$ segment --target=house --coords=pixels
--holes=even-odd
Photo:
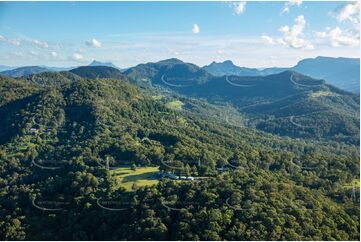
[[[34,128],[30,128],[30,130],[29,130],[31,134],[36,134],[40,131],[38,129]]]
[[[142,143],[147,144],[151,144],[151,142],[149,138],[145,137],[141,140]]]
[[[174,180],[178,180],[179,178],[180,177],[175,175],[175,174],[169,172],[165,173],[167,172],[158,172],[157,175],[159,178],[164,178],[164,177]]]
[[[180,177],[172,173],[168,173],[168,178],[175,180],[178,180]]]
[[[228,168],[220,167],[221,168],[217,168],[215,169],[219,172],[224,172],[228,170]]]
[[[158,172],[157,175],[158,178],[160,179],[165,177],[173,180],[180,180],[178,179],[185,180],[192,180],[193,182],[194,178],[195,177],[187,176],[178,176],[170,172]]]

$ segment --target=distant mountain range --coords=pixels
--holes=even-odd
[[[38,66],[25,66],[23,67],[19,67],[2,71],[0,73],[2,75],[12,77],[18,77],[29,76],[34,74],[38,74],[46,72],[52,72],[67,71],[74,68],[75,67],[58,67]]]
[[[295,71],[316,78],[325,80],[327,83],[339,88],[355,93],[359,93],[360,81],[360,66],[359,59],[355,58],[347,58],[318,57],[301,60],[294,67],[286,68],[281,68],[277,67],[261,69],[255,68],[239,67],[229,60],[219,63],[213,62],[209,65],[203,67],[202,70],[206,71],[214,76],[235,75],[240,76],[263,76],[280,73],[287,70]],[[15,68],[8,66],[0,65],[0,74],[6,76],[15,77],[28,76],[33,74],[37,74],[45,72],[68,71],[77,67],[59,67],[37,66],[27,66]],[[87,66],[104,66],[114,68],[126,73],[134,78],[137,74],[132,73],[135,69],[139,69],[145,65],[148,65],[144,68],[153,67],[151,63],[141,64],[136,67],[125,69],[121,69],[110,62],[102,62],[94,60]],[[170,62],[174,62],[176,59],[170,59],[157,63],[165,67]],[[174,68],[180,68],[178,65]]]
[[[36,66],[24,66],[26,67],[21,67],[14,69],[1,72],[2,75],[13,77],[17,77],[26,76],[34,74],[39,74],[39,73],[51,71],[50,69],[44,67]]]
[[[360,85],[360,60],[357,58],[342,58],[319,57],[301,60],[296,66],[288,68],[271,68],[261,69],[242,67],[236,66],[229,60],[219,63],[214,62],[207,66],[204,66],[203,69],[216,76],[230,75],[249,76],[261,76],[279,73],[287,70],[291,70],[311,76],[315,78],[324,79],[327,83],[348,91],[358,93]]]
[[[102,62],[94,60],[87,66],[103,66],[112,67],[118,69],[120,69],[112,63],[110,62]]]
[[[251,76],[243,77],[234,75],[226,76],[214,76],[208,73],[205,69],[189,63],[185,63],[175,58],[154,63],[142,64],[127,70],[124,74],[140,82],[146,81],[154,85],[162,86],[192,98],[204,98],[213,103],[230,103],[246,116],[245,123],[268,132],[295,137],[312,137],[316,136],[320,138],[332,137],[341,134],[338,138],[353,136],[350,142],[357,142],[359,99],[358,95],[346,92],[327,84],[324,80],[317,79],[292,71],[288,71],[266,76]],[[328,128],[313,129],[309,127],[316,124],[318,128],[322,126]]]
[[[14,69],[17,67],[8,66],[4,65],[0,65],[0,72],[8,70]]]
[[[17,67],[13,67],[2,65],[0,65],[0,74],[5,75],[3,76],[16,77],[29,76],[31,75],[38,74],[46,72],[53,72],[68,71],[76,68],[78,67],[59,67],[39,66],[29,66]],[[114,68],[118,69],[120,69],[110,62],[101,62],[94,60],[87,66],[105,66]]]
[[[338,58],[322,57],[318,57],[313,59],[305,59],[299,62],[295,67],[291,68],[296,71],[317,78],[324,79],[327,83],[348,91],[358,93],[360,89],[360,59],[356,58]]]
[[[261,72],[259,69],[255,68],[240,67],[236,65],[230,60],[226,60],[226,61],[218,63],[217,62],[213,62],[209,65],[203,67],[203,69],[215,76],[231,75],[246,76],[256,76],[261,75],[262,70]],[[272,74],[274,73],[269,73]]]

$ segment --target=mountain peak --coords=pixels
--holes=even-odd
[[[226,60],[222,63],[224,64],[229,65],[234,65],[234,63],[230,60]]]
[[[233,62],[230,60],[226,60],[222,62],[218,62],[214,61],[208,66],[222,65],[231,66],[235,66]]]
[[[168,59],[162,60],[157,63],[161,64],[184,64],[184,63],[183,61],[176,58],[172,58]]]
[[[110,67],[117,68],[113,63],[109,62],[102,62],[95,60],[94,60],[87,66],[106,66]]]

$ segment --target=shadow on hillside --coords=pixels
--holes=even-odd
[[[145,173],[139,174],[127,176],[123,178],[123,182],[131,182],[139,180],[154,179],[155,179],[155,176],[156,172],[147,172]]]

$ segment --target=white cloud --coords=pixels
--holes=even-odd
[[[84,62],[86,61],[84,57],[81,53],[77,52],[73,53],[73,54],[70,59],[77,62]]]
[[[37,39],[31,39],[33,40],[29,40],[29,42],[37,46],[38,47],[43,48],[47,48],[49,47],[47,42],[43,41],[35,40]]]
[[[94,38],[89,41],[86,41],[86,45],[96,48],[100,48],[102,45],[102,43]]]
[[[290,47],[294,48],[295,49],[313,49],[314,47],[310,42],[304,39],[304,35],[303,32],[306,22],[303,15],[299,15],[295,20],[295,24],[291,27],[287,26],[287,25],[280,28],[279,30],[282,34],[283,32],[282,42]]]
[[[35,56],[39,56],[39,53],[34,51],[30,51],[30,53],[29,51],[30,55]]]
[[[343,31],[338,27],[334,27],[336,28],[329,28],[324,32],[318,32],[317,31],[316,36],[320,38],[327,38],[333,47],[334,46],[357,46],[359,43],[359,35],[354,33],[351,31]]]
[[[54,51],[53,50],[50,54],[53,59],[56,59],[58,57],[58,53]]]
[[[18,57],[23,57],[24,56],[23,52],[15,51],[13,54]]]
[[[7,39],[7,42],[11,44],[11,45],[18,46],[20,45],[20,40],[16,39]]]
[[[8,43],[15,46],[19,46],[20,44],[20,40],[16,39],[9,39],[1,35],[0,36],[0,41],[3,42]]]
[[[49,46],[47,42],[34,39],[29,39],[31,38],[24,37],[20,39],[9,39],[3,36],[0,36],[0,41],[3,41],[15,46],[19,46],[21,43],[22,42],[28,43],[32,45],[34,45],[40,48],[48,48]]]
[[[340,10],[336,17],[338,21],[343,22],[348,20],[354,23],[359,23],[360,17],[359,18],[360,10],[360,2],[358,1],[354,1],[356,2],[351,2],[344,5]]]
[[[200,29],[198,25],[196,24],[194,24],[192,30],[192,31],[194,34],[198,34],[200,31]]]
[[[267,44],[275,44],[275,40],[271,37],[269,36],[264,34],[264,35],[261,36],[262,41]]]
[[[328,27],[324,32],[316,32],[316,37],[320,38],[327,39],[330,44],[335,47],[342,46],[356,46],[361,42],[359,41],[360,35],[360,1],[345,3],[341,8],[337,9],[336,14],[334,17],[341,23],[351,24],[352,27],[350,27],[343,29],[337,26],[332,28]]]
[[[301,5],[303,1],[301,0],[291,0],[287,2],[284,5],[284,7],[281,13],[281,14],[285,13],[289,13],[290,9],[290,7],[296,5],[296,6],[300,6]]]
[[[171,53],[173,55],[179,55],[180,53],[176,50],[172,48],[166,47],[165,47],[169,53]]]
[[[239,15],[243,13],[244,13],[246,5],[246,1],[241,1],[237,2],[234,2],[233,5],[233,10],[235,14]]]

